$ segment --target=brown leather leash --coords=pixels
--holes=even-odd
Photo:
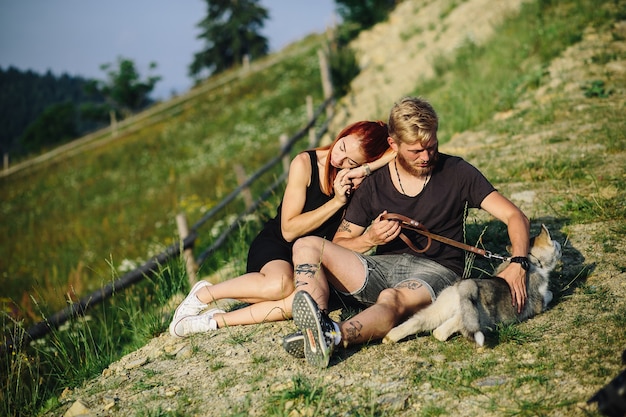
[[[462,243],[446,237],[429,232],[422,224],[406,216],[394,213],[388,213],[381,216],[381,220],[389,220],[398,221],[402,227],[419,233],[427,237],[427,245],[422,249],[418,249],[404,233],[400,233],[399,237],[413,250],[418,253],[424,253],[429,249],[433,240],[441,242],[482,256],[486,258],[494,258],[502,260],[507,260],[511,257],[505,257],[480,248]]]

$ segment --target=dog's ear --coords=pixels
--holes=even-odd
[[[538,243],[538,245],[542,245],[547,246],[551,244],[552,240],[549,231],[546,226],[542,223],[540,233],[535,237],[535,239]]]
[[[530,249],[535,245],[536,240],[538,244],[551,244],[552,240],[548,229],[545,224],[541,224],[541,229],[538,235],[531,237],[530,242]],[[506,249],[509,254],[512,254],[512,246],[507,244]]]

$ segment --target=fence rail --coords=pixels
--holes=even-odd
[[[200,228],[236,198],[255,181],[277,164],[281,163],[282,159],[289,155],[294,145],[308,134],[324,111],[332,107],[333,100],[330,96],[317,109],[306,125],[289,139],[282,147],[280,154],[269,161],[252,175],[209,211],[191,227],[189,234],[178,243],[169,246],[161,253],[152,257],[138,268],[128,272],[118,279],[102,288],[82,298],[44,320],[32,326],[21,335],[16,335],[20,340],[7,340],[2,350],[7,351],[44,336],[52,330],[57,328],[71,318],[84,315],[88,309],[104,301],[117,291],[125,289],[158,272],[159,266],[181,255],[185,250],[193,248]],[[269,198],[276,188],[284,182],[288,173],[284,172],[255,202],[242,213],[226,229],[196,260],[196,264],[201,264],[225,242],[229,234],[239,226],[245,215],[249,214],[258,208],[262,202]],[[316,133],[314,144],[318,144],[328,129],[330,118],[328,117]]]

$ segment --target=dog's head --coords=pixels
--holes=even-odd
[[[530,241],[530,249],[529,258],[530,262],[538,268],[548,271],[552,271],[560,260],[562,255],[560,243],[552,239],[546,226],[542,224],[540,232],[537,236],[532,237]]]
[[[538,268],[548,271],[552,271],[560,260],[562,255],[561,250],[561,246],[559,242],[552,240],[550,233],[546,226],[542,224],[541,229],[538,235],[531,237],[530,242],[529,260],[532,265]],[[509,244],[506,249],[511,253],[511,247]]]

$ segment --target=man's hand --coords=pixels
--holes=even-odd
[[[510,288],[512,296],[512,302],[514,307],[517,307],[518,314],[520,313],[527,299],[526,280],[526,272],[519,263],[510,263],[505,269],[498,274],[498,276],[506,281]]]
[[[382,220],[381,216],[388,213],[386,210],[380,214],[368,230],[369,240],[375,245],[386,244],[395,239],[401,232],[401,227],[399,222],[394,220]]]

